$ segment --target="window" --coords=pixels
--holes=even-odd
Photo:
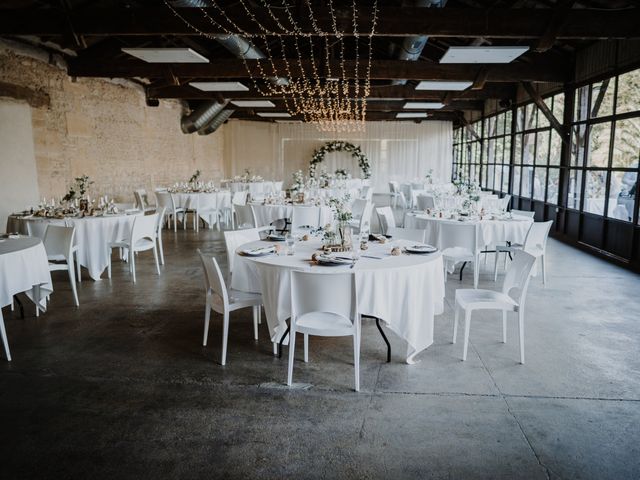
[[[459,128],[454,131],[454,140],[453,144],[454,154],[454,162],[452,172],[453,178],[462,178],[478,182],[481,170],[481,141],[471,131],[475,132],[479,137],[483,134],[481,129],[482,121],[471,124],[469,128],[465,127]]]

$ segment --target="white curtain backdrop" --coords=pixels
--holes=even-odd
[[[388,192],[388,180],[400,181],[423,177],[433,168],[434,181],[449,182],[451,173],[452,159],[452,122],[426,121],[418,124],[406,122],[367,122],[365,132],[334,134],[320,132],[312,125],[300,123],[273,123],[242,121],[230,121],[225,127],[225,148],[226,170],[228,176],[242,174],[247,167],[251,172],[269,179],[283,179],[288,184],[294,171],[301,169],[306,173],[314,150],[330,140],[344,140],[360,146],[370,161],[374,191]],[[348,152],[334,152],[327,155],[323,164],[330,173],[343,167],[355,178],[361,178],[361,170]]]

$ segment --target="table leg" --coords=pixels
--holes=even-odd
[[[282,349],[283,343],[289,333],[290,329],[290,325],[288,325],[287,328],[281,338],[278,345],[278,357],[281,358],[282,356]]]
[[[377,327],[387,347],[387,363],[391,363],[391,346],[389,341],[381,327],[380,320],[379,318],[368,315],[361,315],[361,317],[375,319]]]

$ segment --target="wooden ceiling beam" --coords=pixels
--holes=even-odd
[[[270,61],[232,59],[214,60],[207,64],[153,64],[135,60],[121,61],[78,59],[69,61],[68,75],[83,77],[127,77],[163,78],[166,74],[166,68],[170,67],[174,75],[180,78],[221,79],[237,79],[250,77],[261,78],[262,72],[268,76],[281,76],[288,68],[294,78],[299,78],[303,76],[312,77],[314,73],[311,61],[284,60],[280,59]],[[374,60],[371,65],[370,76],[372,80],[410,79],[421,80],[473,80],[477,78],[480,69],[487,69],[486,82],[565,82],[569,80],[571,72],[569,63],[550,62],[497,64],[491,65],[463,64],[434,64],[420,61],[410,62],[399,60]],[[368,61],[359,61],[357,67],[355,61],[344,61],[346,78],[360,78],[368,66]],[[341,71],[342,62],[332,61],[330,67],[332,72]],[[319,67],[321,76],[328,76],[327,64]],[[249,74],[245,65],[251,70]],[[298,64],[302,64],[303,72]]]
[[[417,110],[408,110],[403,108],[405,103],[404,101],[367,101],[367,112],[385,112],[389,113],[406,112],[414,112]],[[419,111],[426,111],[432,114],[435,113],[457,111],[478,111],[483,109],[483,102],[477,101],[467,101],[461,100],[452,102],[441,109],[424,109]],[[229,107],[239,111],[258,111],[266,113],[271,112],[286,112],[287,110],[285,101],[281,99],[269,99],[276,107],[268,108],[243,107],[230,104]],[[288,101],[289,106],[293,106],[293,101]],[[255,100],[264,100],[264,98],[259,98]]]
[[[401,36],[423,35],[435,37],[540,39],[548,30],[548,26],[554,22],[554,9],[490,9],[456,8],[433,9],[400,7],[380,8],[375,34],[379,36]],[[67,14],[59,9],[5,9],[0,16],[0,35],[29,35],[50,36],[61,35],[68,31],[68,21],[74,25],[75,33],[79,35],[110,35],[133,36],[166,35],[195,36],[199,34],[165,7],[135,8],[94,8],[89,7],[70,10]],[[559,40],[640,38],[640,8],[619,10],[583,9],[570,9],[553,36]],[[179,9],[180,14],[199,29],[213,35],[227,33],[207,20],[199,9]],[[227,9],[227,13],[246,33],[258,35],[264,34],[261,27],[250,21],[245,13],[236,7]],[[272,31],[279,31],[266,10],[257,7],[255,14],[265,28]],[[363,34],[371,30],[371,13],[362,11],[359,16],[359,33]],[[327,12],[316,12],[317,23],[325,32],[332,32],[330,17]],[[350,16],[338,18],[338,29],[351,36],[353,31]],[[301,22],[301,30],[312,35],[317,34],[307,22]],[[220,17],[215,9],[208,9],[214,19]],[[285,13],[273,11],[277,16]]]

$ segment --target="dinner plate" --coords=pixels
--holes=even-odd
[[[353,260],[343,257],[336,257],[324,255],[319,255],[316,259],[318,264],[326,266],[349,266],[353,264]]]
[[[274,253],[276,251],[275,247],[271,246],[273,247],[261,247],[250,249],[243,250],[240,252],[244,255],[249,256],[262,256]]]
[[[419,254],[426,254],[433,253],[437,251],[437,248],[433,246],[429,245],[411,245],[413,246],[409,246],[405,247],[405,250],[410,253]]]
[[[285,241],[286,237],[284,235],[276,234],[270,233],[272,234],[267,235],[267,237],[266,238],[271,241]]]

